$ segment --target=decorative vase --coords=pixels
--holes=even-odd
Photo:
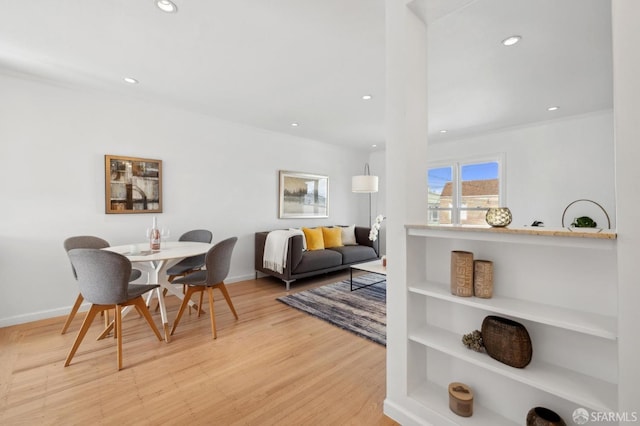
[[[474,260],[474,272],[473,276],[474,284],[474,296],[481,298],[491,298],[493,293],[493,262],[486,260]]]
[[[473,270],[474,266],[473,257],[473,253],[464,251],[451,251],[451,293],[458,296],[465,297],[469,297],[473,296]]]
[[[526,419],[526,426],[566,426],[566,424],[563,420],[558,414],[553,411],[543,407],[533,407],[528,413]]]
[[[505,227],[509,225],[512,221],[512,215],[508,207],[499,207],[497,208],[489,208],[487,212],[485,217],[486,221],[490,226],[495,227]]]
[[[532,358],[532,345],[530,337],[525,327],[521,324],[515,321],[505,318],[497,316],[486,316],[482,323],[481,332],[484,346],[486,351],[490,356],[498,361],[515,368],[524,368],[529,364]]]

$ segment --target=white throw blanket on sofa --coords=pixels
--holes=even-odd
[[[263,267],[270,269],[279,273],[283,273],[286,262],[288,246],[288,241],[290,237],[299,234],[299,232],[287,230],[276,230],[268,233],[266,238],[263,259]]]

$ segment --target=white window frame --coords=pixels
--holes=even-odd
[[[432,212],[451,211],[451,221],[452,225],[461,225],[461,212],[466,211],[488,210],[489,209],[480,207],[470,208],[462,207],[462,200],[461,187],[462,183],[461,176],[461,170],[463,166],[483,163],[496,162],[498,165],[499,192],[498,197],[500,206],[506,206],[506,180],[505,153],[500,153],[483,156],[477,156],[460,159],[444,160],[427,163],[427,187],[429,187],[428,174],[428,169],[450,167],[452,171],[452,206],[449,208],[431,207],[427,206],[428,214],[428,218],[433,216]]]

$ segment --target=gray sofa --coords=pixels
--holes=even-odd
[[[371,228],[355,226],[355,234],[357,245],[348,245],[340,247],[335,247],[321,250],[303,251],[303,235],[293,235],[288,241],[287,257],[283,274],[263,267],[263,261],[265,242],[269,231],[255,232],[255,260],[256,280],[259,272],[279,278],[285,282],[287,291],[290,287],[290,283],[297,279],[340,270],[347,269],[350,265],[374,260],[379,257],[378,246],[378,241],[370,241],[368,237]]]

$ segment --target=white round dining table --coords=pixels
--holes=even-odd
[[[133,263],[135,263],[134,267],[148,273],[147,283],[152,284],[158,284],[160,287],[150,293],[147,299],[147,305],[150,306],[150,302],[154,292],[157,296],[165,335],[166,342],[170,341],[168,318],[164,301],[163,293],[163,289],[178,297],[182,300],[184,296],[181,292],[176,290],[165,278],[160,280],[161,274],[165,270],[169,263],[174,264],[187,257],[203,254],[207,252],[213,245],[208,243],[181,241],[173,242],[162,242],[160,250],[156,251],[149,250],[149,242],[120,245],[108,247],[104,249],[124,255]]]

